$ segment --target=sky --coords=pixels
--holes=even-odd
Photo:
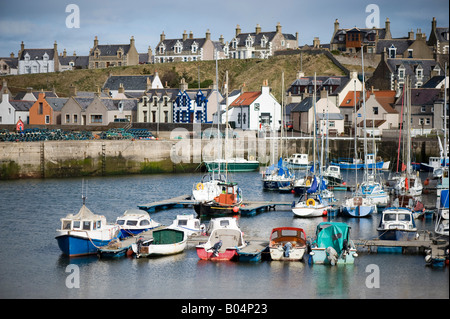
[[[235,34],[236,25],[239,24],[243,33],[253,32],[258,23],[263,31],[274,31],[278,21],[282,27],[282,32],[292,34],[299,33],[299,45],[312,44],[314,37],[319,37],[321,44],[329,43],[334,30],[334,22],[337,18],[341,28],[364,27],[375,25],[384,26],[387,17],[391,23],[391,32],[393,37],[405,37],[411,29],[415,32],[419,29],[429,37],[432,17],[437,18],[437,27],[449,27],[449,0],[371,0],[367,1],[361,0],[218,0],[93,0],[0,0],[0,57],[7,57],[12,52],[17,56],[22,40],[27,48],[52,48],[56,40],[59,54],[66,48],[68,54],[87,55],[93,46],[94,37],[98,36],[99,44],[127,44],[133,35],[138,53],[146,53],[149,46],[154,50],[160,39],[160,35],[163,31],[168,39],[181,38],[184,31],[193,32],[195,38],[204,38],[206,31],[210,30],[212,40],[218,40],[222,34],[226,41],[231,41]],[[78,10],[71,9],[70,5],[76,5]],[[79,20],[78,28],[74,27]],[[75,19],[78,12],[79,19]]]

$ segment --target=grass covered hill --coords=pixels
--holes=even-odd
[[[190,88],[198,88],[200,83],[200,88],[208,88],[216,79],[216,61],[198,61],[196,62],[185,62],[158,64],[150,64],[122,67],[115,67],[104,69],[97,69],[77,70],[44,74],[30,74],[2,77],[7,80],[8,87],[13,94],[31,87],[35,90],[50,90],[54,88],[59,97],[68,96],[71,84],[75,85],[78,91],[96,91],[102,87],[109,75],[138,75],[153,74],[157,71],[162,82],[170,87],[179,87],[179,82],[182,77],[188,82]],[[305,75],[345,75],[327,56],[321,54],[314,54],[302,53],[302,63],[300,63],[300,54],[277,56],[268,59],[218,60],[218,76],[220,88],[225,80],[225,71],[228,71],[229,83],[229,92],[245,85],[245,91],[259,90],[264,80],[267,80],[275,97],[280,100],[282,87],[282,74],[284,70],[284,78],[285,90],[295,79],[297,73],[300,69],[300,64]]]

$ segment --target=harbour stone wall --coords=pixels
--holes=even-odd
[[[305,140],[291,140],[281,145],[278,140],[250,139],[231,139],[219,146],[216,139],[195,139],[187,136],[178,136],[161,140],[87,140],[65,141],[17,142],[0,142],[0,179],[94,176],[125,174],[141,174],[191,172],[200,171],[202,161],[218,158],[221,151],[226,151],[229,157],[234,156],[260,160],[261,166],[279,158],[281,153],[286,157],[294,153],[309,153],[311,161],[312,142]],[[439,146],[436,138],[432,139],[415,139],[412,144],[412,161],[423,162],[428,162],[428,156],[439,156]],[[343,157],[353,157],[354,151],[353,146],[354,142],[346,140],[330,140],[328,159]],[[397,161],[398,140],[391,139],[377,142],[378,155],[386,161],[391,161],[391,169]],[[363,153],[363,145],[359,142],[358,153]]]

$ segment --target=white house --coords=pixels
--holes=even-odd
[[[10,95],[7,93],[3,93],[2,98],[0,102],[0,124],[16,124],[20,118],[27,125],[29,118],[29,108],[33,105],[34,101],[15,100],[10,100]]]
[[[244,92],[235,98],[228,108],[228,122],[233,127],[245,130],[258,130],[264,128],[269,128],[273,130],[279,130],[281,126],[281,106],[275,98],[270,92],[270,88],[265,80],[265,84],[261,87],[261,91],[251,92]],[[222,123],[225,123],[226,119],[226,112],[222,114]]]
[[[60,64],[58,57],[57,45],[56,40],[53,48],[41,49],[25,49],[23,41],[20,48],[18,59],[18,74],[42,73],[55,72],[59,71]]]

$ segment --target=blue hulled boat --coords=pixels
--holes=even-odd
[[[76,215],[70,214],[61,219],[61,228],[57,230],[56,240],[63,254],[72,257],[93,254],[97,253],[99,247],[107,245],[111,240],[119,238],[119,226],[115,225],[108,225],[105,216],[93,214],[84,204]]]

